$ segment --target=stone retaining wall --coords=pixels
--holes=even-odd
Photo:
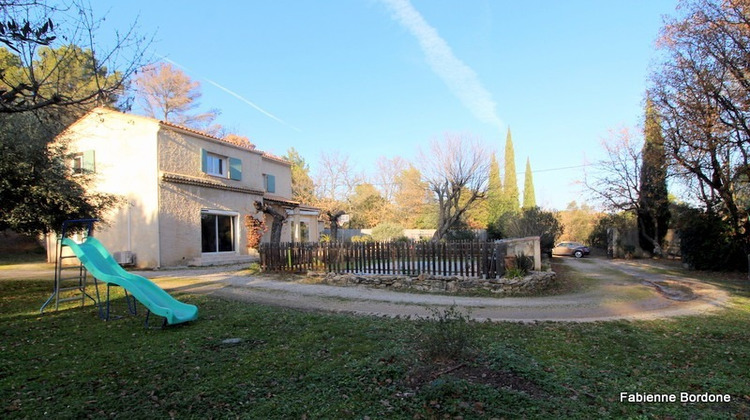
[[[408,291],[441,292],[446,293],[485,290],[495,294],[506,296],[531,294],[542,291],[549,287],[555,281],[555,273],[551,271],[531,271],[527,276],[518,278],[480,279],[451,276],[447,277],[443,276],[421,275],[416,277],[389,275],[368,275],[309,272],[307,277],[318,283],[340,286],[361,286]]]

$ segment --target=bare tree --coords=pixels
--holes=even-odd
[[[324,214],[328,216],[328,221],[333,241],[337,240],[337,229],[342,216],[351,211],[352,205],[351,200],[356,188],[364,179],[362,174],[356,172],[350,163],[348,156],[333,151],[333,153],[321,153],[319,163],[314,182],[317,201],[315,205],[321,208]]]
[[[193,113],[200,105],[198,101],[202,95],[199,82],[193,80],[179,69],[168,63],[163,62],[145,67],[134,81],[139,102],[148,116],[172,123],[204,131],[213,134],[218,134],[222,127],[212,124],[218,115],[216,110],[200,113]]]
[[[388,158],[381,156],[376,161],[376,171],[372,178],[372,182],[381,192],[382,198],[391,204],[394,200],[399,189],[398,180],[399,175],[409,166],[407,161],[399,156]]]
[[[126,81],[143,65],[146,50],[151,40],[136,34],[137,21],[123,32],[117,32],[113,43],[105,48],[96,42],[100,25],[104,18],[95,18],[89,5],[82,1],[65,1],[54,3],[29,0],[1,0],[0,5],[0,41],[7,49],[0,48],[0,114],[16,113],[39,109],[51,106],[86,109],[94,105],[109,104],[123,93]],[[76,89],[70,89],[71,74],[68,70],[72,62],[78,67],[87,69],[85,76],[89,80],[83,89],[79,83]],[[43,60],[45,65],[39,65],[39,60]]]
[[[641,144],[634,139],[630,130],[626,128],[610,131],[610,137],[603,141],[602,145],[606,153],[606,158],[595,164],[593,173],[586,173],[584,177],[584,185],[593,197],[609,210],[618,211],[636,211],[638,207],[641,167]]]
[[[263,213],[271,216],[273,221],[272,222],[270,243],[275,244],[279,244],[281,240],[281,235],[283,224],[286,220],[288,216],[284,210],[275,207],[259,201],[255,201],[254,206],[256,210]]]
[[[441,141],[433,140],[427,153],[420,152],[421,171],[426,183],[437,199],[439,211],[437,229],[432,240],[441,240],[451,228],[457,225],[465,213],[474,203],[479,198],[484,197],[487,189],[490,160],[490,155],[477,139],[467,135],[460,134],[446,133]]]
[[[718,213],[730,223],[734,236],[747,246],[750,229],[748,211],[738,198],[739,183],[750,179],[750,60],[750,4],[744,0],[721,1],[709,0],[686,0],[681,5],[683,17],[669,21],[665,27],[659,44],[664,52],[665,60],[654,75],[650,95],[659,113],[664,134],[664,148],[671,161],[673,170],[690,186],[709,212]]]

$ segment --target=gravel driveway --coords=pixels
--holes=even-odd
[[[726,292],[694,278],[664,274],[649,269],[649,265],[636,261],[609,260],[601,258],[564,258],[559,261],[581,275],[584,290],[573,293],[546,297],[512,298],[470,297],[429,294],[414,294],[377,289],[310,284],[280,276],[249,276],[239,266],[148,272],[140,273],[169,290],[208,294],[229,299],[308,310],[314,310],[378,316],[423,317],[432,314],[430,309],[455,305],[469,312],[470,317],[478,320],[531,322],[536,321],[575,321],[580,322],[622,319],[649,319],[705,313],[725,307],[729,296]]]

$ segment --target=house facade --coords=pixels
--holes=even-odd
[[[247,244],[249,217],[264,221],[268,229],[262,240],[269,240],[272,218],[256,210],[254,204],[257,200],[288,214],[282,230],[282,241],[318,241],[318,209],[293,201],[291,187],[291,163],[264,152],[247,142],[231,141],[158,120],[97,107],[77,121],[58,137],[58,141],[66,143],[71,154],[71,166],[74,173],[86,173],[92,176],[92,187],[95,191],[114,194],[120,198],[119,204],[96,229],[96,235],[119,261],[145,268],[219,264],[252,261],[258,254]]]

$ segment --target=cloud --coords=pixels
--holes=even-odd
[[[466,108],[470,110],[479,120],[503,128],[503,123],[496,113],[496,105],[491,95],[482,85],[477,74],[468,66],[455,56],[451,48],[439,34],[435,28],[429,25],[418,11],[411,4],[408,0],[380,0],[389,8],[393,18],[416,37],[424,54],[428,64]]]

